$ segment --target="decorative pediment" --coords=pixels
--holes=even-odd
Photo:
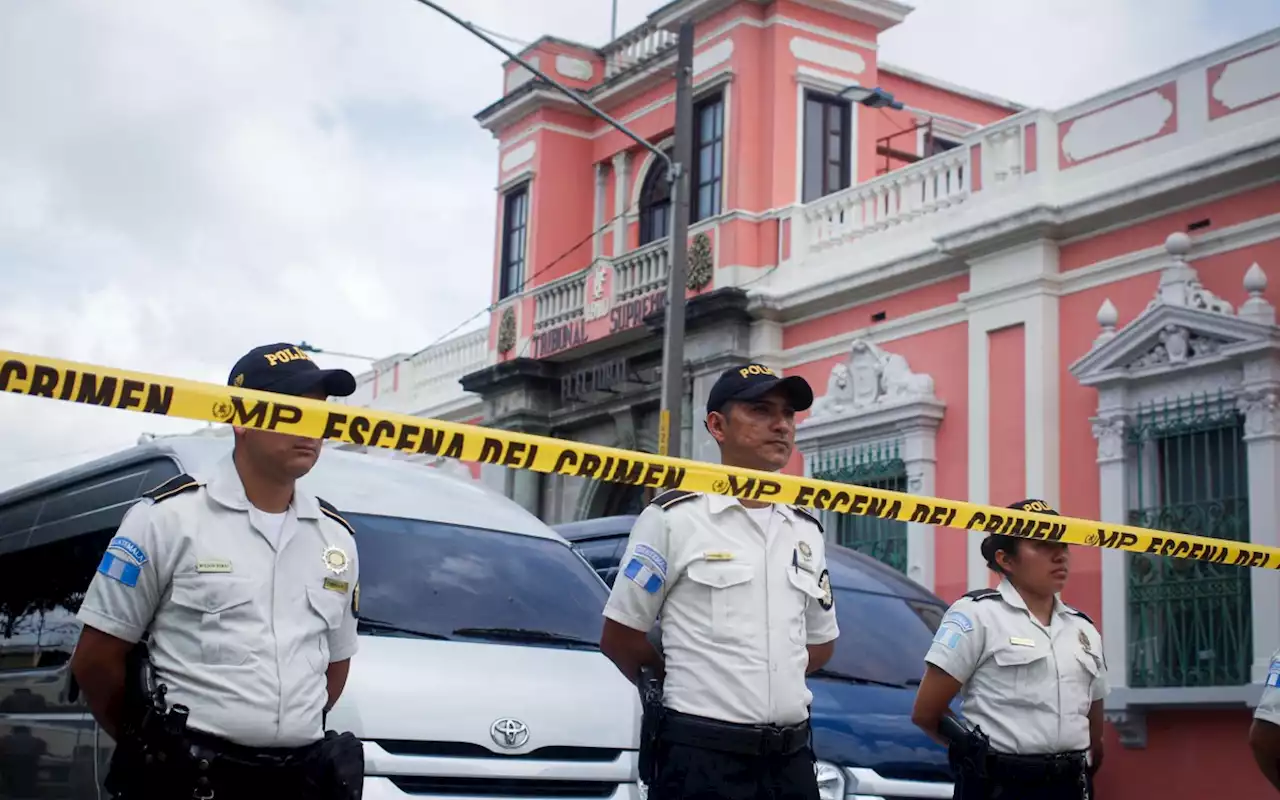
[[[825,438],[838,432],[850,433],[875,430],[885,431],[924,421],[935,426],[941,420],[945,406],[935,395],[933,379],[928,375],[913,372],[903,356],[885,350],[867,339],[856,339],[851,345],[848,357],[835,365],[829,374],[825,393],[817,397],[807,418],[798,425],[798,439]]]
[[[1110,300],[1104,301],[1097,316],[1101,331],[1089,353],[1070,366],[1071,373],[1086,387],[1121,380],[1140,380],[1224,362],[1261,349],[1274,349],[1280,346],[1280,329],[1275,324],[1275,309],[1261,297],[1266,287],[1266,274],[1254,263],[1243,281],[1250,296],[1237,314],[1232,305],[1203,287],[1194,268],[1184,259],[1192,244],[1186,234],[1174,233],[1165,242],[1171,261],[1162,271],[1156,294],[1141,315],[1117,332],[1117,312]]]

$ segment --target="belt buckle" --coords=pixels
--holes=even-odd
[[[766,754],[781,753],[785,745],[786,732],[774,725],[766,725],[761,727],[762,739],[762,749]]]

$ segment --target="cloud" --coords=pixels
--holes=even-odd
[[[0,5],[0,347],[221,383],[232,361],[253,345],[301,338],[326,348],[375,356],[421,348],[485,307],[490,297],[497,147],[471,117],[501,92],[500,54],[415,0],[116,0],[108,4],[45,0]],[[1277,24],[1280,14],[1259,0],[1243,0],[1252,17],[1200,0],[1170,0],[1153,16],[1147,0],[1029,3],[1019,0],[917,0],[918,11],[882,41],[884,59],[1029,103],[1056,107]],[[4,395],[0,400],[0,488],[132,443],[140,432],[189,430],[197,424]],[[610,5],[596,0],[441,0],[476,24],[529,42],[545,32],[597,45],[608,38]],[[657,0],[620,0],[619,29],[626,31],[659,5]],[[321,357],[323,364],[363,369],[363,362]]]

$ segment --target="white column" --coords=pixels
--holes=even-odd
[[[909,427],[905,431],[903,446],[909,493],[935,497],[936,460],[936,423]],[[930,591],[935,591],[935,530],[933,526],[919,523],[907,523],[907,576]]]
[[[602,255],[604,231],[600,229],[604,221],[608,168],[605,162],[596,162],[595,167],[595,185],[593,230],[598,231],[593,237],[593,259],[597,259]]]
[[[629,198],[629,188],[631,169],[631,158],[629,153],[625,151],[615,155],[613,159],[613,166],[615,193],[615,213],[618,217],[614,224],[612,256],[616,258],[626,253],[626,241],[627,217],[623,212],[628,210]]]
[[[1127,641],[1128,560],[1126,552],[1115,548],[1101,548],[1102,588],[1102,609],[1101,630],[1108,671],[1108,682],[1113,689],[1127,686],[1129,663]],[[1126,524],[1128,467],[1125,457],[1124,438],[1124,421],[1121,417],[1094,420],[1093,434],[1097,440],[1097,458],[1100,487],[1099,521],[1120,525]]]
[[[1249,499],[1249,536],[1251,543],[1275,547],[1280,544],[1280,493],[1277,489],[1277,480],[1280,476],[1280,404],[1275,386],[1249,393],[1240,403],[1246,415],[1244,439],[1246,443]],[[1268,569],[1253,569],[1250,576],[1252,612],[1253,656],[1251,683],[1258,684],[1265,682],[1271,657],[1280,647],[1280,571]]]

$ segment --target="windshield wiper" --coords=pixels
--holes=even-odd
[[[439,634],[418,630],[363,616],[357,619],[357,631],[398,634],[420,638],[424,638],[436,640],[448,640],[449,637]]]
[[[524,642],[556,643],[586,646],[596,649],[600,648],[598,643],[577,637],[540,630],[520,628],[484,627],[458,628],[451,633],[457,636]]]
[[[907,688],[911,685],[918,684],[919,680],[913,680],[902,683],[898,683],[875,680],[842,672],[824,669],[820,669],[810,674],[815,677],[821,677],[855,684],[883,686],[893,688]]]

